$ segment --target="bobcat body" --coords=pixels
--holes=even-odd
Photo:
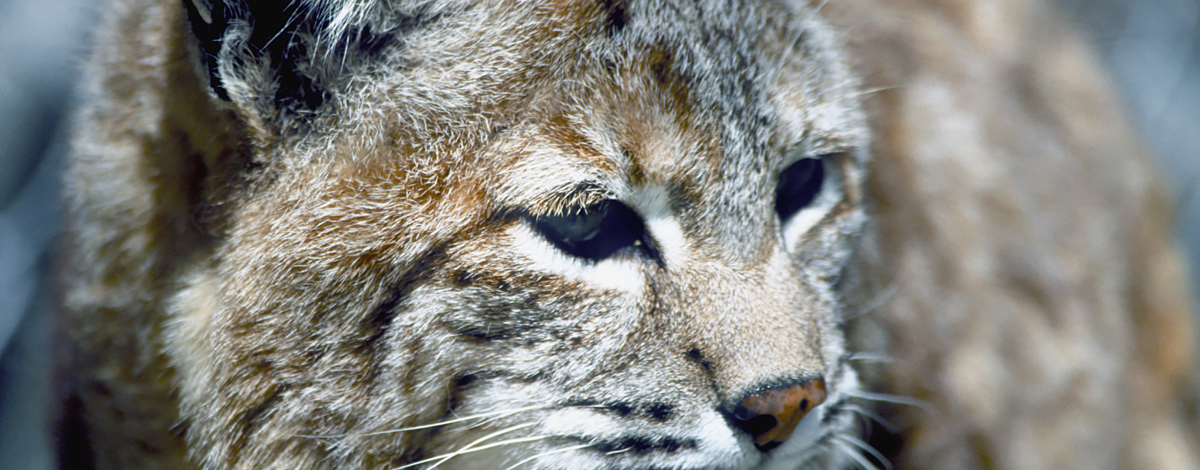
[[[1103,85],[1088,75],[1087,53],[1069,36],[1051,36],[1045,55],[1029,54],[986,19],[1034,24],[1039,4],[844,1],[826,6],[791,2],[294,2],[283,8],[234,2],[129,0],[112,2],[91,61],[67,185],[70,220],[64,260],[64,463],[107,468],[604,468],[753,469],[844,468],[892,459],[901,465],[948,468],[1192,468],[1180,398],[1190,368],[1188,307],[1157,184]],[[918,406],[880,409],[902,428],[864,441],[857,422],[885,392]],[[765,403],[789,408],[751,417]],[[892,361],[874,368],[863,360],[880,355]]]

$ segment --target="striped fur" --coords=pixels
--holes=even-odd
[[[64,401],[70,404],[62,455],[95,468],[794,469],[901,465],[906,468],[1186,468],[1195,463],[1178,411],[1191,355],[1187,301],[1156,183],[1077,41],[1017,27],[1040,24],[1039,3],[990,0],[698,1],[112,0],[99,27],[65,184],[69,226],[63,258]],[[763,453],[732,422],[730,410],[753,391],[822,376],[830,393],[782,446]],[[574,248],[545,227],[615,207],[635,237],[602,256]],[[776,205],[782,173],[807,159],[821,159],[824,184],[793,213]],[[864,435],[859,418],[878,413],[886,424]],[[863,366],[878,355],[886,366]]]

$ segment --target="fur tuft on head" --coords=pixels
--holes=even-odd
[[[287,2],[251,2],[244,0],[183,0],[212,92],[221,99],[234,102],[252,122],[258,121],[268,129],[286,133],[305,129],[321,107],[330,104],[330,98],[342,88],[347,77],[390,47],[402,43],[404,35],[436,21],[447,6],[427,1],[388,3],[353,0],[302,0]]]

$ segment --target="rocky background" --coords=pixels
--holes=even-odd
[[[79,74],[77,64],[84,51],[88,32],[96,15],[94,2],[79,0],[0,0],[0,355],[0,469],[48,470],[54,467],[44,416],[49,408],[48,386],[51,367],[49,306],[54,294],[46,279],[52,263],[52,250],[59,225],[57,179],[65,148],[65,121]],[[1092,37],[1101,56],[1111,68],[1115,85],[1124,93],[1131,112],[1149,144],[1159,155],[1178,210],[1178,229],[1195,273],[1200,273],[1200,0],[1058,0],[1065,15],[1082,26]]]

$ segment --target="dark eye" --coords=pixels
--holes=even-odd
[[[560,216],[541,216],[533,219],[534,228],[559,249],[571,255],[597,261],[607,258],[623,248],[640,245],[645,236],[644,224],[638,214],[622,203],[610,199],[598,204],[580,209],[573,213]]]
[[[776,211],[782,221],[786,221],[796,213],[809,205],[814,201],[821,190],[824,179],[824,160],[819,158],[803,158],[786,168],[780,175],[778,185],[776,189]]]

